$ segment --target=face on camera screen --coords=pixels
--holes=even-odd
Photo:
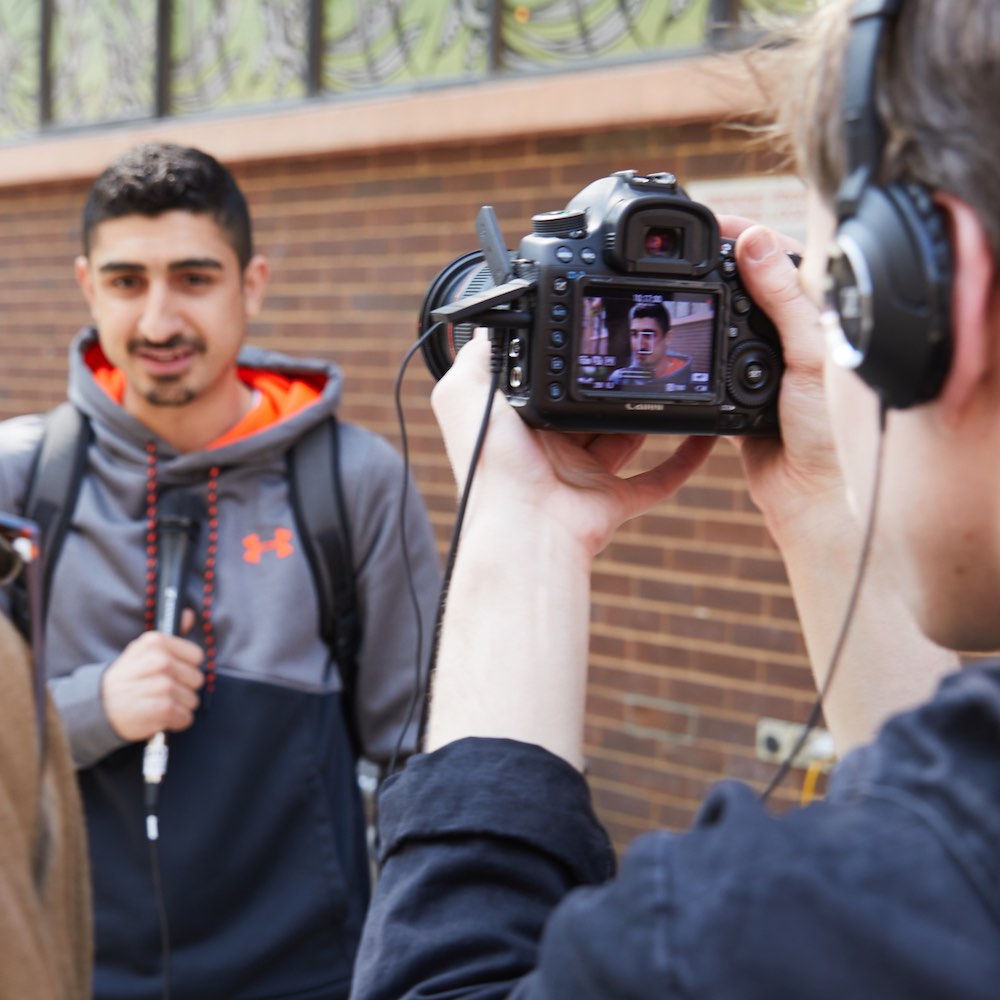
[[[718,297],[706,291],[612,289],[591,286],[582,289],[575,372],[577,391],[585,397],[608,397],[617,395],[661,399],[666,395],[691,399],[713,397],[714,348]]]

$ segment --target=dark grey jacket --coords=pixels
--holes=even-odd
[[[709,795],[689,833],[649,833],[636,842],[613,879],[611,847],[592,813],[585,782],[569,765],[535,747],[497,740],[466,740],[414,760],[383,791],[380,806],[384,867],[366,927],[352,997],[356,1000],[531,998],[590,1000],[679,997],[744,1000],[990,998],[1000,997],[1000,666],[970,668],[946,680],[932,703],[888,723],[874,743],[843,760],[823,801],[775,819],[744,784],[724,782]]]

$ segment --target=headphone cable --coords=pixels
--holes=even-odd
[[[878,432],[873,481],[870,501],[858,561],[845,612],[829,661],[829,665],[799,736],[760,795],[760,802],[766,802],[787,775],[794,761],[805,745],[821,714],[823,702],[830,689],[836,669],[839,664],[857,605],[871,552],[881,487],[885,442],[887,407],[884,401],[880,400],[879,405]]]

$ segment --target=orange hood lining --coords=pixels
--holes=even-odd
[[[236,371],[240,380],[255,392],[255,405],[231,429],[205,447],[208,451],[251,436],[300,412],[316,401],[321,395],[327,376],[321,372],[312,377],[302,376],[293,377],[260,369],[239,367]],[[84,358],[97,383],[109,397],[120,405],[124,402],[125,384],[124,374],[108,362],[99,344],[95,343],[87,349]]]

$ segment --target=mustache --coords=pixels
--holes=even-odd
[[[187,350],[200,353],[205,352],[206,346],[200,337],[183,334],[175,334],[166,340],[153,342],[141,337],[130,340],[127,345],[127,351],[131,355],[144,351],[174,351]]]

